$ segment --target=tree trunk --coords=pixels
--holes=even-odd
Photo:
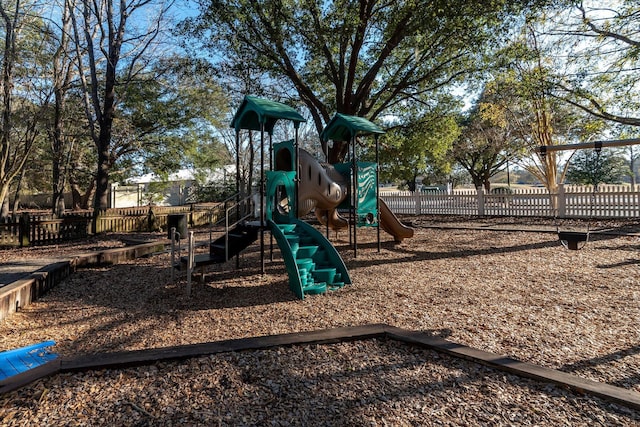
[[[9,203],[9,198],[8,196],[10,187],[9,183],[0,185],[0,219],[4,220],[8,218],[10,214]]]
[[[70,184],[72,195],[72,206],[73,210],[82,210],[89,209],[90,205],[90,200],[93,195],[95,187],[95,180],[92,180],[88,188],[84,194],[83,194],[79,185],[71,176],[70,180]]]
[[[4,42],[2,54],[2,81],[0,85],[2,88],[2,112],[1,116],[0,155],[0,217],[5,218],[9,215],[8,198],[9,188],[13,178],[11,172],[7,166],[11,150],[12,111],[13,107],[12,103],[13,75],[14,62],[16,56],[15,27],[18,14],[18,4],[16,7],[14,19],[9,16],[4,9],[4,5],[0,3],[0,10],[4,26]]]
[[[22,186],[23,181],[25,174],[25,170],[23,167],[22,170],[19,175],[16,183],[13,204],[11,209],[13,213],[15,213],[19,210],[20,206],[20,202]]]
[[[416,191],[416,187],[417,175],[414,175],[411,180],[407,182],[408,189],[413,192]]]
[[[629,160],[630,174],[632,189],[633,187],[634,191],[637,183],[637,176],[635,168],[636,158],[635,156],[633,147],[629,147]]]
[[[483,180],[483,184],[486,194],[489,194],[491,189],[491,184],[490,179],[486,178]]]
[[[109,208],[109,195],[108,191],[109,181],[109,158],[108,149],[109,139],[102,141],[102,135],[99,143],[98,156],[98,164],[96,176],[94,207],[95,210],[103,210]]]
[[[70,45],[71,23],[71,6],[69,2],[64,2],[62,13],[62,22],[59,43],[53,58],[53,76],[54,110],[52,140],[51,144],[52,150],[52,207],[53,213],[59,217],[65,212],[64,192],[67,180],[68,167],[72,148],[69,147],[68,155],[65,155],[64,115],[65,99],[73,73],[73,68],[69,59],[71,49]]]
[[[334,141],[333,146],[329,148],[328,153],[328,163],[333,164],[339,163],[343,163],[347,155],[349,148],[349,141]]]
[[[102,117],[99,123],[99,135],[96,144],[98,156],[97,162],[96,185],[96,190],[94,202],[94,211],[103,210],[108,208],[109,200],[108,188],[109,184],[109,172],[111,167],[110,154],[112,130],[115,106],[115,87],[116,81],[115,68],[115,64],[107,66],[105,86],[104,107]]]
[[[64,148],[63,137],[62,112],[64,107],[62,90],[56,89],[55,94],[54,119],[52,141],[52,185],[52,207],[53,213],[59,217],[63,214],[65,209],[64,192],[66,178],[63,169],[64,157],[63,146]]]
[[[474,188],[478,189],[479,188],[483,186],[483,182],[482,178],[476,175],[472,174],[471,176],[473,184],[474,184]]]

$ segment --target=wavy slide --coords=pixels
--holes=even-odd
[[[393,236],[396,242],[400,242],[406,238],[412,238],[414,234],[414,229],[403,224],[391,210],[386,203],[379,197],[380,220],[381,219],[380,225],[383,230]]]
[[[337,213],[336,207],[347,197],[347,187],[342,176],[332,165],[320,163],[307,151],[300,149],[300,162],[299,205],[298,212],[299,216],[304,216],[314,209],[318,220],[324,225],[328,223],[329,227],[335,230],[345,229],[348,225],[348,221]],[[413,237],[415,231],[410,227],[403,225],[383,200],[379,198],[380,217],[381,221],[380,225],[383,230],[393,236],[396,242],[400,242],[404,239]]]

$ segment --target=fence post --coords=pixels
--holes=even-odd
[[[557,216],[560,218],[566,218],[566,196],[565,187],[564,183],[559,183],[557,189]]]
[[[19,247],[26,247],[30,245],[30,217],[29,213],[23,213],[19,219]]]
[[[93,213],[92,230],[93,234],[100,234],[105,230],[105,226],[103,217],[105,216],[107,211],[102,209],[94,209]]]
[[[478,215],[480,216],[484,216],[485,214],[485,198],[484,187],[480,186],[476,188],[477,193],[478,207]]]
[[[187,286],[186,290],[187,296],[191,296],[191,289],[192,275],[195,268],[194,255],[195,245],[194,234],[191,230],[188,235],[188,247],[187,270]]]
[[[147,219],[147,230],[151,232],[152,232],[156,231],[159,227],[158,228],[157,223],[156,216],[153,210],[153,207],[150,203],[149,207]]]
[[[420,192],[416,191],[413,192],[414,197],[415,207],[415,214],[417,215],[421,215],[421,201]]]

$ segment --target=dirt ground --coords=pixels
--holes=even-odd
[[[51,339],[57,340],[55,351],[64,356],[149,348],[376,323],[428,332],[448,340],[635,391],[640,393],[640,240],[636,235],[593,234],[587,246],[579,251],[563,250],[553,233],[534,231],[554,224],[508,219],[457,219],[410,218],[416,230],[415,237],[396,245],[384,232],[381,252],[377,252],[374,229],[359,229],[359,253],[355,259],[346,232],[330,236],[346,262],[354,284],[336,291],[298,301],[288,289],[286,273],[277,248],[264,276],[260,272],[259,245],[254,245],[242,257],[238,271],[234,262],[209,268],[204,283],[194,281],[191,297],[186,296],[184,276],[172,282],[168,253],[117,265],[79,270],[40,300],[0,323],[0,348],[7,349]],[[387,340],[366,341],[226,354],[132,369],[56,375],[0,397],[0,418],[3,425],[335,425],[640,425],[640,414],[628,408],[427,351]],[[597,228],[627,232],[637,230],[636,222],[601,222]],[[0,257],[45,256],[46,248],[0,252]],[[89,243],[97,248],[121,244],[116,236]],[[56,248],[58,255],[79,249],[71,245]],[[496,225],[510,231],[492,231]],[[206,241],[206,232],[197,237]]]

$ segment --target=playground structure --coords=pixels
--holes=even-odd
[[[537,150],[540,155],[544,156],[550,152],[584,149],[593,149],[598,155],[598,159],[602,148],[608,147],[615,147],[635,145],[640,144],[640,138],[628,139],[604,141],[596,141],[583,143],[545,146],[540,146]],[[586,231],[579,231],[561,230],[556,222],[558,239],[564,247],[570,250],[577,250],[581,249],[588,243],[590,236],[590,231],[589,227]],[[593,190],[591,198],[591,209],[593,209],[593,205],[598,183],[593,181]],[[599,168],[599,161],[597,161],[597,168]],[[598,174],[595,173],[596,179]]]
[[[251,222],[253,195],[241,195],[240,159],[236,155],[236,190],[235,203],[225,210],[225,235],[210,243],[209,254],[195,255],[193,237],[189,236],[188,255],[181,258],[181,264],[187,267],[187,293],[191,292],[191,272],[198,267],[225,262],[238,255],[256,240],[260,240],[261,272],[265,273],[265,230],[269,230],[278,245],[288,273],[290,290],[300,299],[309,294],[317,294],[340,288],[352,282],[340,254],[328,239],[329,230],[349,229],[350,242],[357,257],[357,227],[377,227],[378,250],[380,250],[380,228],[391,234],[396,242],[413,236],[413,229],[402,224],[378,196],[378,162],[357,162],[356,137],[370,134],[375,136],[377,161],[378,155],[378,136],[384,133],[378,126],[363,118],[336,114],[320,135],[325,147],[328,140],[351,141],[350,162],[332,165],[321,163],[298,145],[298,127],[306,120],[292,108],[283,104],[246,95],[231,123],[236,132],[236,153],[240,152],[240,131],[260,132],[260,158],[259,203],[259,219]],[[278,121],[291,121],[295,129],[295,139],[277,143],[273,143],[273,130]],[[326,236],[299,218],[315,210],[316,218],[326,227]],[[265,172],[265,134],[268,135],[269,170]]]

